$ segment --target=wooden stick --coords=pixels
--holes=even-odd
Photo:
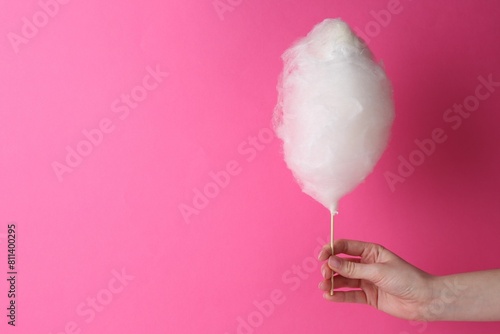
[[[334,211],[332,212],[331,213],[331,238],[330,243],[332,255],[334,254],[334,215],[338,212]],[[333,296],[334,294],[334,279],[333,275],[334,273],[332,271],[331,281],[331,285],[330,296]]]

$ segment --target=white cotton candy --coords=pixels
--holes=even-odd
[[[308,35],[297,42],[283,54],[284,68],[278,87],[279,97],[274,116],[276,134],[283,140],[285,160],[301,187],[303,191],[328,208],[332,213],[336,211],[339,199],[352,190],[370,173],[386,147],[394,115],[391,85],[380,65],[374,62],[372,54],[364,42],[358,38],[345,22],[339,19],[327,19],[317,25]]]

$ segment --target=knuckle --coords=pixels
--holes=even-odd
[[[371,260],[371,261],[376,262],[380,259],[382,258],[383,254],[387,253],[386,252],[386,248],[383,246],[379,244],[371,244],[367,249],[367,251],[365,255],[364,253],[364,257]]]
[[[351,277],[355,275],[356,270],[356,266],[354,262],[348,261],[342,261],[342,268],[346,276]]]

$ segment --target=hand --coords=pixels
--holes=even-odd
[[[322,267],[322,272],[325,280],[320,283],[319,288],[325,291],[324,298],[333,302],[342,302],[367,304],[396,317],[415,320],[426,320],[425,308],[434,297],[433,292],[433,276],[432,276],[413,266],[382,246],[376,244],[349,240],[337,240],[334,244],[334,254],[344,254],[354,256],[343,258],[332,256],[330,245],[325,245],[318,256],[320,261],[328,260]],[[338,274],[334,276],[334,289],[343,288],[344,291],[335,291],[334,295],[330,296],[332,270]],[[349,287],[349,291],[344,290]]]

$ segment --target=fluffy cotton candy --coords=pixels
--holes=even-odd
[[[332,212],[336,210],[339,199],[352,190],[371,172],[386,146],[394,116],[391,85],[382,68],[373,59],[372,54],[364,42],[358,38],[345,22],[339,19],[327,19],[317,25],[308,35],[297,42],[282,55],[284,66],[278,87],[279,97],[274,116],[275,130],[278,136],[283,142],[285,160],[304,192],[322,204]]]

